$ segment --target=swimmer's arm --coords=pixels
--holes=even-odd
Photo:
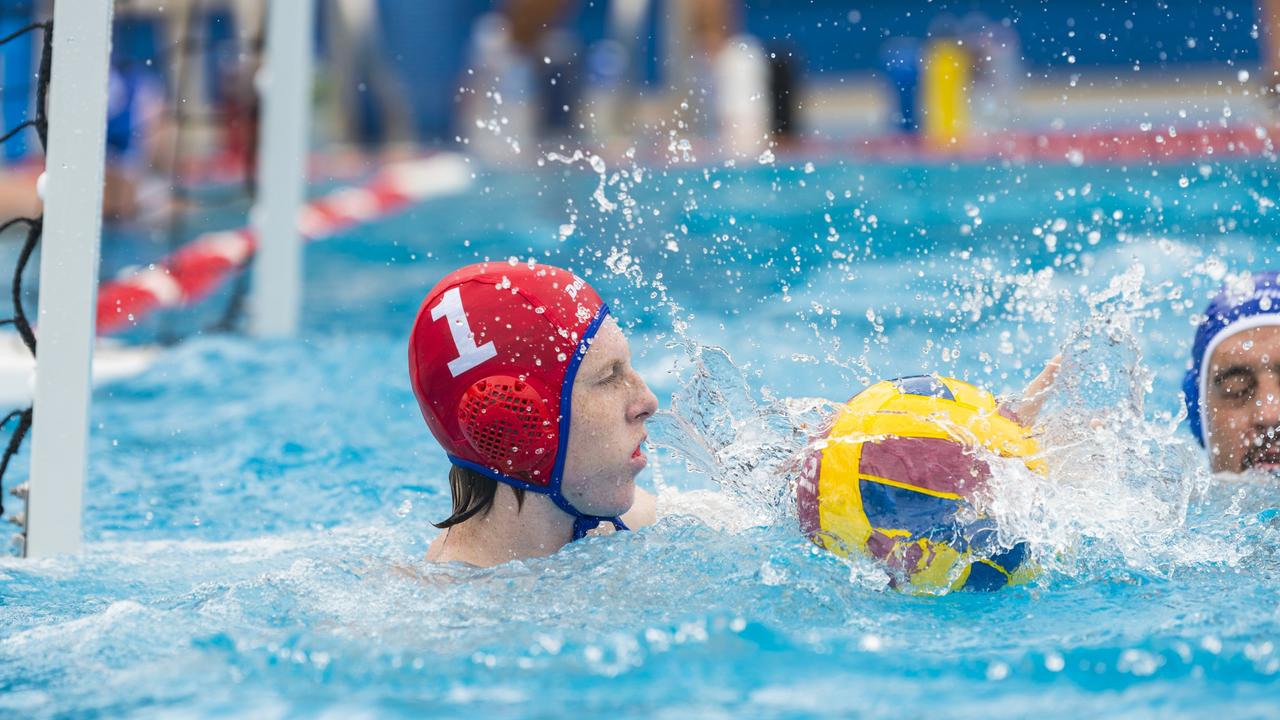
[[[1062,357],[1061,353],[1048,361],[1044,369],[1030,382],[1021,395],[1001,403],[999,412],[1007,417],[1027,425],[1034,424],[1047,398],[1048,392],[1056,379],[1061,366]]]
[[[622,515],[622,519],[628,528],[635,529],[651,525],[656,522],[656,500],[655,496],[637,486],[633,503],[630,509]]]

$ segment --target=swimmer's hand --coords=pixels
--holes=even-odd
[[[1000,414],[1026,426],[1034,424],[1048,396],[1048,391],[1056,379],[1061,367],[1062,356],[1060,354],[1053,357],[1039,374],[1029,383],[1020,396],[1003,401],[999,406]]]

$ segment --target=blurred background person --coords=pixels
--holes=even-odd
[[[1008,129],[1011,119],[1016,116],[1018,77],[1021,71],[1020,55],[1021,50],[1017,33],[1007,24],[994,21],[983,13],[973,12],[961,19],[959,35],[964,47],[968,48],[970,61],[973,65],[972,96],[973,123],[976,131],[988,133],[999,132]]]
[[[1280,110],[1280,0],[1259,0],[1259,26],[1261,30],[1260,42],[1263,55],[1263,86],[1270,95],[1273,107]]]
[[[407,100],[402,81],[388,61],[382,35],[381,3],[364,0],[328,0],[322,5],[324,12],[324,73],[319,78],[324,86],[330,120],[329,131],[334,142],[368,151],[390,150],[393,154],[411,153],[416,142],[411,109]]]
[[[852,141],[934,152],[980,152],[1024,134],[1050,148],[1052,136],[1147,125],[1269,125],[1275,118],[1254,88],[1277,78],[1280,0],[1241,0],[1221,9],[1222,22],[1257,28],[1257,37],[1227,31],[1198,43],[1137,6],[1130,15],[1078,16],[1069,5],[1050,3],[1043,18],[1012,6],[955,17],[916,0],[894,9],[874,5],[854,9],[834,0],[799,5],[735,0],[468,0],[426,4],[412,0],[317,0],[316,96],[321,106],[311,132],[330,169],[343,154],[357,172],[384,153],[400,155],[425,146],[458,144],[488,162],[531,164],[543,150],[577,145],[610,158],[636,147],[679,159],[725,155],[756,156],[791,137],[809,144]],[[165,213],[167,192],[180,204],[211,181],[252,184],[264,5],[257,0],[120,0],[115,6],[108,214],[118,219]],[[1,98],[9,127],[31,115],[35,33],[0,49],[5,85]],[[5,145],[5,203],[31,210],[36,176],[31,137],[25,132]],[[0,1],[0,27],[14,29],[36,17],[37,0]],[[1072,41],[1067,51],[1030,40],[1062,26]],[[1143,86],[1141,97],[1115,90],[1119,84]],[[1252,72],[1248,95],[1238,85]]]
[[[477,19],[472,28],[468,56],[469,64],[459,107],[461,122],[472,150],[489,161],[511,160],[544,139],[563,139],[577,134],[581,122],[580,91],[584,50],[577,34],[568,27],[579,6],[577,0],[507,0]],[[604,79],[622,74],[628,64],[626,58],[612,49],[591,49],[587,62],[593,66],[604,63]],[[601,121],[612,122],[608,109],[601,107]]]
[[[718,140],[722,152],[733,155],[757,154],[767,146],[773,121],[773,103],[770,94],[770,66],[762,43],[744,30],[741,3],[736,0],[670,0],[666,5],[667,56],[670,60],[671,87],[680,110],[677,115],[695,134]]]

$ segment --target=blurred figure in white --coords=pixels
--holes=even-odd
[[[979,132],[1007,132],[1016,117],[1018,79],[1021,72],[1021,50],[1018,36],[1007,19],[1002,22],[994,22],[981,13],[971,13],[961,22],[960,35],[972,53],[973,71],[972,107],[974,124]]]
[[[641,40],[651,0],[613,0],[608,6],[607,37],[592,44],[586,55],[586,107],[590,112],[583,113],[580,121],[601,145],[628,145],[636,128],[628,121],[636,115],[637,101],[638,69],[642,62]]]
[[[460,122],[471,151],[491,162],[508,162],[537,156],[531,147],[543,140],[559,141],[577,132],[583,119],[578,106],[581,49],[578,37],[566,27],[566,21],[578,4],[575,0],[506,0],[499,10],[483,15],[473,26],[467,74],[463,77]],[[611,83],[615,72],[606,68]],[[611,10],[626,1],[610,5]]]
[[[714,57],[713,64],[716,115],[718,119],[719,135],[725,151],[738,155],[758,155],[769,143],[771,103],[768,86],[769,69],[763,47],[753,36],[739,35],[729,39]]]
[[[503,13],[493,12],[479,18],[473,28],[467,75],[462,79],[463,95],[460,110],[460,123],[471,152],[491,163],[506,162],[519,155],[533,138],[534,114],[531,99],[534,91],[531,59],[519,51],[507,18]]]
[[[328,61],[322,82],[328,86],[329,111],[334,139],[343,144],[365,147],[376,146],[394,155],[412,152],[415,138],[411,112],[398,78],[383,53],[379,38],[378,3],[370,0],[328,0],[328,18],[326,37]]]
[[[739,0],[670,0],[667,13],[668,59],[679,100],[688,103],[690,114],[685,121],[697,132],[718,137],[723,152],[735,155],[756,155],[768,146],[772,105],[769,87],[769,64],[764,49],[757,39],[740,31]]]
[[[1263,81],[1265,89],[1270,95],[1273,108],[1280,112],[1280,0],[1259,0],[1259,26],[1262,33],[1261,42]]]

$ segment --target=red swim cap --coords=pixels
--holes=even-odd
[[[574,273],[548,265],[489,262],[464,267],[446,276],[426,297],[415,320],[408,348],[411,382],[425,421],[454,464],[466,466],[514,486],[551,494],[559,505],[562,500],[559,490],[569,426],[572,383],[583,355],[608,310],[596,292]]]

